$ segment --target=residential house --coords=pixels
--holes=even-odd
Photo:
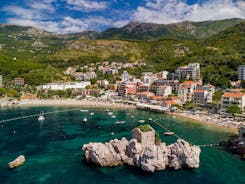
[[[14,82],[13,80],[15,86],[23,86],[25,83],[24,78],[14,78]]]
[[[152,85],[153,86],[166,86],[164,85],[169,86],[171,86],[172,90],[172,93],[176,93],[177,95],[179,88],[179,81],[177,80],[169,80],[159,79],[155,81],[154,81]]]
[[[188,102],[191,102],[192,101],[194,92],[197,87],[198,83],[193,81],[186,81],[182,83],[181,83],[179,87],[178,95],[180,99],[182,104],[184,104]]]
[[[168,95],[172,94],[172,87],[170,86],[164,85],[162,86],[158,86],[157,90],[156,91],[156,95],[159,96],[170,96]]]
[[[156,73],[156,77],[159,79],[163,79],[166,80],[169,72],[165,71],[160,71],[162,72]]]
[[[84,89],[88,86],[91,85],[91,82],[71,82],[67,83],[52,83],[46,84],[41,86],[41,89],[54,90],[60,90],[75,89]]]
[[[220,113],[222,114],[226,114],[227,112],[227,107],[231,105],[235,105],[241,108],[244,113],[245,109],[245,95],[243,92],[242,94],[240,90],[230,90],[232,91],[228,91],[223,94],[221,100],[221,106]]]

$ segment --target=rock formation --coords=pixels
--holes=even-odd
[[[164,143],[157,145],[154,144],[143,147],[136,139],[132,139],[129,141],[125,138],[120,139],[122,140],[115,139],[103,144],[104,143],[91,143],[83,145],[83,149],[85,152],[85,157],[87,162],[91,162],[100,166],[115,166],[125,164],[138,167],[145,171],[153,172],[159,170],[164,170],[167,166],[175,169],[179,169],[183,167],[194,168],[199,168],[199,162],[200,148],[197,146],[192,146],[187,142],[181,139],[178,139],[177,142],[168,146]]]

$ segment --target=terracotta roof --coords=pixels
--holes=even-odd
[[[173,105],[177,104],[172,100],[167,100],[169,101],[165,101],[164,103],[172,105]]]
[[[187,85],[196,84],[197,84],[197,82],[191,81],[186,81],[181,84]]]
[[[202,90],[198,89],[200,90],[195,90],[194,93],[204,93],[205,91],[206,90]]]
[[[153,96],[150,98],[155,99],[163,99],[165,97],[161,96]]]
[[[228,92],[224,93],[223,97],[236,98],[242,98],[245,94],[239,93],[233,93]]]
[[[179,97],[177,96],[172,96],[169,98],[174,99],[179,99]]]

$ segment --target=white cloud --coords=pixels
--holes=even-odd
[[[189,6],[185,0],[146,0],[145,6],[141,6],[137,8],[137,9],[133,15],[133,19],[137,21],[144,22],[148,22],[165,24],[183,21],[189,20],[190,21],[197,21],[216,20],[232,18],[245,18],[245,1],[221,0],[209,0],[200,4],[196,3]]]
[[[81,11],[79,10],[88,11],[95,11],[102,10],[106,9],[109,5],[109,3],[107,2],[99,2],[91,0],[67,0],[66,2],[69,6],[67,7],[73,10],[77,10]]]

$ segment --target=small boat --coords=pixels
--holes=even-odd
[[[138,120],[139,123],[144,123],[146,121],[144,120]]]
[[[93,116],[94,114],[94,112],[91,112],[90,115]]]
[[[111,132],[111,135],[114,135],[114,132]]]
[[[115,124],[123,124],[127,122],[124,121],[119,121],[115,122]]]
[[[154,119],[150,118],[147,120],[151,121]]]
[[[113,115],[112,117],[111,115],[111,118],[115,118],[117,117]]]
[[[86,117],[84,117],[83,120],[84,123],[88,121]]]
[[[172,132],[165,132],[164,135],[168,136],[172,136],[176,133]]]
[[[133,119],[135,117],[132,115],[129,117]]]
[[[131,114],[130,113],[126,113],[127,116],[131,116]]]
[[[38,121],[44,121],[45,120],[44,113],[42,112],[40,112],[38,119]]]
[[[106,108],[106,112],[109,112],[108,108],[107,110]]]
[[[106,114],[110,115],[113,115],[113,112],[109,112]]]
[[[8,163],[9,167],[9,168],[13,169],[12,168],[18,167],[24,164],[25,160],[25,159],[24,155],[21,155],[19,156],[14,160],[13,161]]]
[[[177,116],[172,116],[173,119],[177,118],[175,117]]]
[[[87,112],[89,111],[85,109],[81,109],[80,112]]]

